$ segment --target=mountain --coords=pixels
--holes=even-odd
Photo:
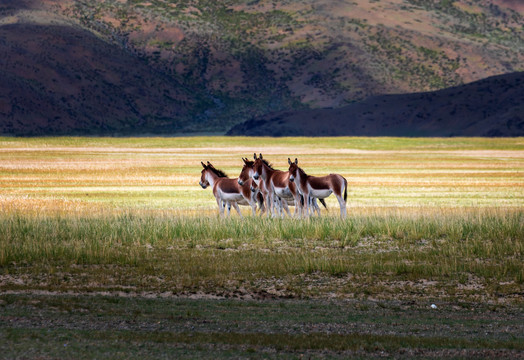
[[[141,59],[101,39],[93,33],[62,19],[50,16],[45,23],[25,20],[32,20],[30,12],[21,12],[0,27],[0,53],[10,55],[0,57],[0,133],[17,135],[116,134],[136,133],[137,129],[148,132],[174,132],[185,126],[181,120],[188,114],[190,106],[196,102],[193,95],[174,79],[154,69]]]
[[[4,0],[0,6],[0,53],[9,55],[0,57],[0,133],[24,135],[77,134],[163,134],[199,132],[222,132],[248,120],[283,111],[311,111],[329,107],[335,110],[379,95],[427,92],[462,85],[491,76],[524,71],[524,7],[519,0],[288,0],[279,2],[266,0],[153,0]]]
[[[437,91],[421,93],[377,96],[336,109],[317,109],[281,112],[250,120],[235,126],[229,130],[228,135],[272,136],[441,136],[524,136],[524,71],[490,78],[464,85]]]

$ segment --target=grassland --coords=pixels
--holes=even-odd
[[[0,341],[0,349],[9,357],[32,357],[67,357],[73,353],[85,358],[143,356],[161,353],[193,358],[215,350],[223,357],[265,357],[310,355],[314,357],[381,356],[381,351],[392,356],[522,356],[524,272],[524,139],[283,138],[179,138],[0,138]],[[199,188],[200,161],[208,161],[235,177],[240,171],[242,157],[260,152],[278,168],[284,169],[288,157],[298,157],[300,165],[310,174],[340,173],[348,179],[349,219],[340,221],[335,198],[328,201],[328,210],[321,219],[269,219],[250,216],[245,208],[246,218],[219,219],[211,191]],[[223,311],[241,321],[218,319],[213,313]],[[486,327],[490,329],[482,339],[474,335]],[[427,313],[431,303],[437,304],[438,311]],[[275,325],[273,313],[284,319]],[[345,321],[334,320],[339,314],[346,314]],[[163,315],[167,314],[155,328],[152,324]]]
[[[144,298],[56,295],[19,296],[7,295],[1,297],[2,305],[1,329],[8,328],[0,333],[0,349],[4,358],[36,358],[54,354],[54,358],[105,358],[130,359],[159,358],[210,358],[255,358],[278,359],[317,358],[382,358],[386,357],[475,358],[500,356],[504,358],[518,358],[522,353],[522,315],[518,311],[501,308],[464,306],[445,310],[430,311],[425,307],[399,302],[353,301],[347,302],[290,300],[258,301]],[[436,336],[442,326],[446,331]]]

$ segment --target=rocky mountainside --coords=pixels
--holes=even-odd
[[[223,132],[235,125],[276,112],[326,108],[337,109],[377,95],[417,93],[457,86],[491,76],[524,71],[524,4],[515,0],[303,0],[299,1],[239,0],[82,0],[4,0],[0,5],[0,53],[7,56],[0,56],[0,133],[24,135],[68,134],[141,134],[189,132]]]
[[[465,85],[437,91],[421,93],[377,96],[336,109],[312,109],[274,113],[234,126],[227,135],[276,136],[441,136],[524,136],[524,72],[492,77]]]

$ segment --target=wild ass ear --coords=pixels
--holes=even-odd
[[[263,159],[263,157],[261,153],[259,155],[260,160],[261,159]]]
[[[207,162],[207,166],[211,168],[215,168],[214,167],[208,160]]]
[[[292,164],[290,158],[288,158],[288,164],[291,165]]]
[[[207,168],[205,164],[202,162],[201,163],[204,169],[206,169]]]
[[[299,159],[295,158],[295,164],[298,164],[298,160]]]
[[[254,155],[254,160],[257,160],[257,156],[255,152]]]

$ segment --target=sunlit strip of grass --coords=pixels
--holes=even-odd
[[[287,146],[291,147],[302,146],[321,146],[337,148],[350,148],[372,150],[409,149],[451,150],[458,149],[462,150],[485,149],[518,149],[522,150],[524,145],[523,138],[407,138],[385,137],[342,137],[320,138],[294,137],[275,138],[261,137],[235,137],[213,136],[205,137],[198,136],[194,137],[165,137],[149,138],[68,137],[23,138],[0,137],[0,147],[14,148],[19,147],[51,147],[55,146],[78,147],[125,147],[144,148],[157,147],[161,148],[168,147],[222,147],[245,146],[249,144],[254,147],[279,146]]]
[[[368,212],[356,212],[344,221],[335,217],[314,217],[307,219],[252,217],[241,219],[237,217],[222,219],[215,216],[173,216],[168,212],[146,212],[134,211],[89,215],[27,215],[23,213],[5,213],[0,216],[1,227],[0,234],[3,241],[11,239],[15,241],[53,240],[57,244],[62,239],[95,239],[99,242],[109,244],[117,240],[120,244],[143,243],[166,245],[182,245],[196,241],[204,243],[215,240],[230,239],[247,241],[260,240],[264,241],[301,239],[310,240],[338,240],[345,244],[349,244],[363,237],[383,237],[400,240],[425,239],[471,239],[492,240],[496,238],[519,239],[524,229],[524,211],[517,208],[489,208],[485,209],[451,208],[436,209],[420,207],[383,210],[370,208]]]

